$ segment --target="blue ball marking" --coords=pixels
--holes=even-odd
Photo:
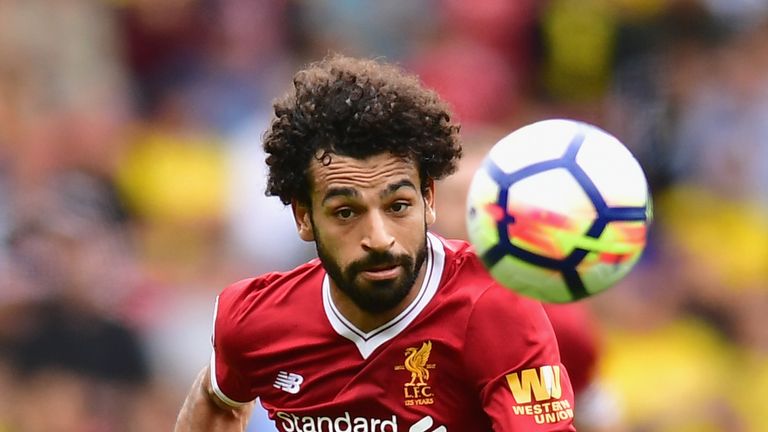
[[[486,158],[482,167],[492,179],[498,184],[500,192],[497,201],[499,207],[505,210],[508,208],[509,188],[518,181],[536,174],[555,169],[564,168],[572,175],[595,207],[597,216],[585,235],[597,239],[611,221],[647,221],[646,207],[609,207],[594,183],[575,160],[587,134],[584,126],[576,133],[567,147],[563,155],[558,158],[538,162],[525,167],[511,173],[506,173],[490,158]],[[574,300],[581,299],[589,294],[576,268],[591,251],[578,247],[562,260],[540,255],[513,245],[509,236],[508,226],[515,223],[514,216],[505,211],[496,226],[499,242],[483,254],[482,259],[490,269],[505,256],[509,255],[536,266],[559,271]]]

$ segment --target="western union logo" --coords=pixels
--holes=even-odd
[[[506,375],[507,382],[513,394],[514,398],[518,404],[530,403],[532,399],[539,402],[551,399],[560,399],[562,392],[560,381],[560,366],[545,365],[537,369],[527,369],[520,372],[516,372]]]

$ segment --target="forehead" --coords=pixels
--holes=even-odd
[[[312,180],[312,194],[321,194],[329,188],[338,187],[351,187],[357,189],[378,189],[385,188],[390,184],[399,180],[408,179],[415,185],[419,185],[419,174],[415,163],[410,160],[387,153],[373,156],[365,159],[358,159],[331,153],[321,160],[314,158],[310,165],[310,173]]]

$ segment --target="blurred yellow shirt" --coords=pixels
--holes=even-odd
[[[737,411],[745,423],[747,432],[761,432],[768,431],[768,415],[765,406],[768,401],[768,353],[746,352],[739,357],[738,370],[738,378],[731,381],[728,390],[729,397],[733,400]]]
[[[155,131],[151,131],[140,136],[123,159],[118,171],[117,182],[124,199],[133,212],[147,219],[164,222],[216,219],[225,212],[228,179],[226,171],[226,155],[220,144],[210,137],[202,135],[177,135]]]
[[[601,379],[609,389],[617,395],[627,422],[633,426],[643,426],[655,432],[720,432],[724,430],[715,417],[719,414],[713,409],[727,397],[727,390],[735,376],[732,360],[732,350],[719,334],[703,322],[692,319],[680,319],[655,328],[641,331],[633,330],[609,329],[606,334],[604,350],[600,371]]]
[[[680,246],[705,268],[714,271],[719,277],[722,284],[733,290],[757,287],[765,287],[768,280],[768,208],[760,204],[726,199],[702,189],[690,186],[678,186],[661,195],[657,200],[657,211],[659,223],[664,225],[666,235]]]

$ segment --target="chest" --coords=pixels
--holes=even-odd
[[[347,416],[381,422],[392,421],[402,424],[413,424],[427,417],[444,424],[461,425],[470,419],[481,417],[477,392],[470,383],[462,363],[458,341],[444,338],[432,338],[416,333],[397,337],[380,346],[365,359],[352,341],[337,337],[301,344],[268,353],[263,359],[254,358],[254,362],[275,367],[251,369],[257,371],[252,380],[258,387],[255,392],[276,422],[287,422],[284,430],[303,430],[289,427],[290,422],[313,421],[320,418],[343,419]]]

